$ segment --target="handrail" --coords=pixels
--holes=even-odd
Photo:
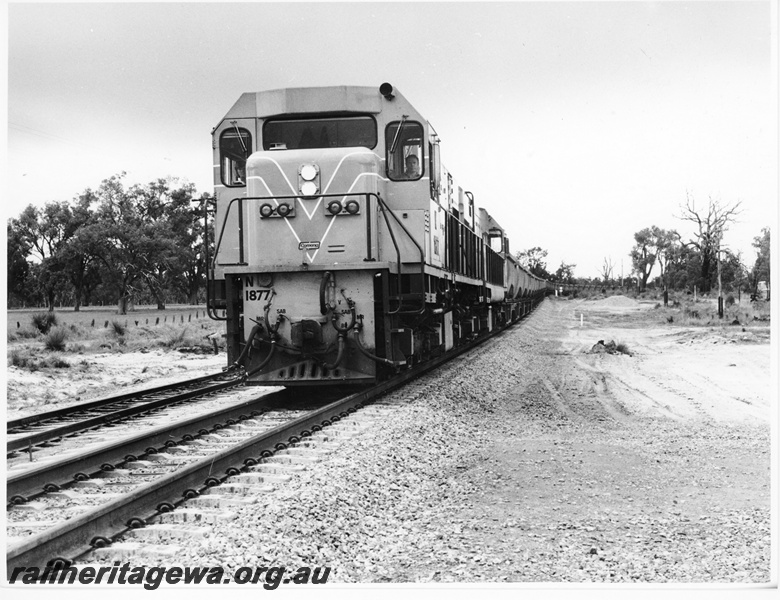
[[[378,193],[376,197],[382,208],[382,213],[388,228],[393,244],[395,245],[398,257],[398,266],[399,276],[401,275],[402,265],[400,257],[400,251],[396,243],[392,229],[385,213],[389,212],[393,217],[404,232],[418,249],[420,253],[420,262],[421,288],[423,291],[423,301],[420,309],[412,311],[400,311],[401,304],[400,299],[398,309],[394,311],[389,311],[388,314],[420,314],[424,312],[425,308],[425,268],[424,251],[397,216],[386,204]]]

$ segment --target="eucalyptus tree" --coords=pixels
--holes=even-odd
[[[700,284],[703,292],[709,292],[716,274],[719,254],[723,249],[723,238],[730,224],[734,222],[740,213],[741,201],[723,204],[720,200],[709,198],[706,207],[697,206],[694,198],[688,192],[685,205],[681,210],[680,219],[691,222],[696,226],[691,240],[684,242],[685,246],[693,248],[697,251],[700,257]]]

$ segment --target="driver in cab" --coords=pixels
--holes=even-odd
[[[410,179],[417,179],[420,175],[420,169],[419,160],[417,156],[413,155],[408,155],[405,160],[405,167],[404,174],[405,178]]]

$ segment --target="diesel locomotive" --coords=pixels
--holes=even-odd
[[[441,161],[440,138],[430,123],[389,83],[376,87],[350,86],[282,89],[243,94],[213,130],[215,196],[214,251],[208,262],[208,304],[211,317],[225,320],[229,366],[241,367],[248,383],[290,386],[336,384],[371,384],[409,366],[429,360],[525,315],[546,293],[547,283],[523,269],[511,255],[505,230],[456,181]]]

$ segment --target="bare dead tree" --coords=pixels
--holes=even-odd
[[[686,192],[686,205],[681,207],[681,215],[677,218],[694,223],[697,228],[694,232],[694,239],[682,245],[694,248],[698,251],[701,257],[701,269],[702,291],[707,292],[712,288],[712,266],[716,261],[723,237],[730,223],[736,222],[736,218],[740,213],[741,201],[723,204],[718,200],[709,197],[706,208],[697,208],[695,200],[690,193]]]
[[[600,274],[602,278],[605,285],[608,285],[613,278],[614,264],[612,261],[611,257],[605,257],[601,270]]]

